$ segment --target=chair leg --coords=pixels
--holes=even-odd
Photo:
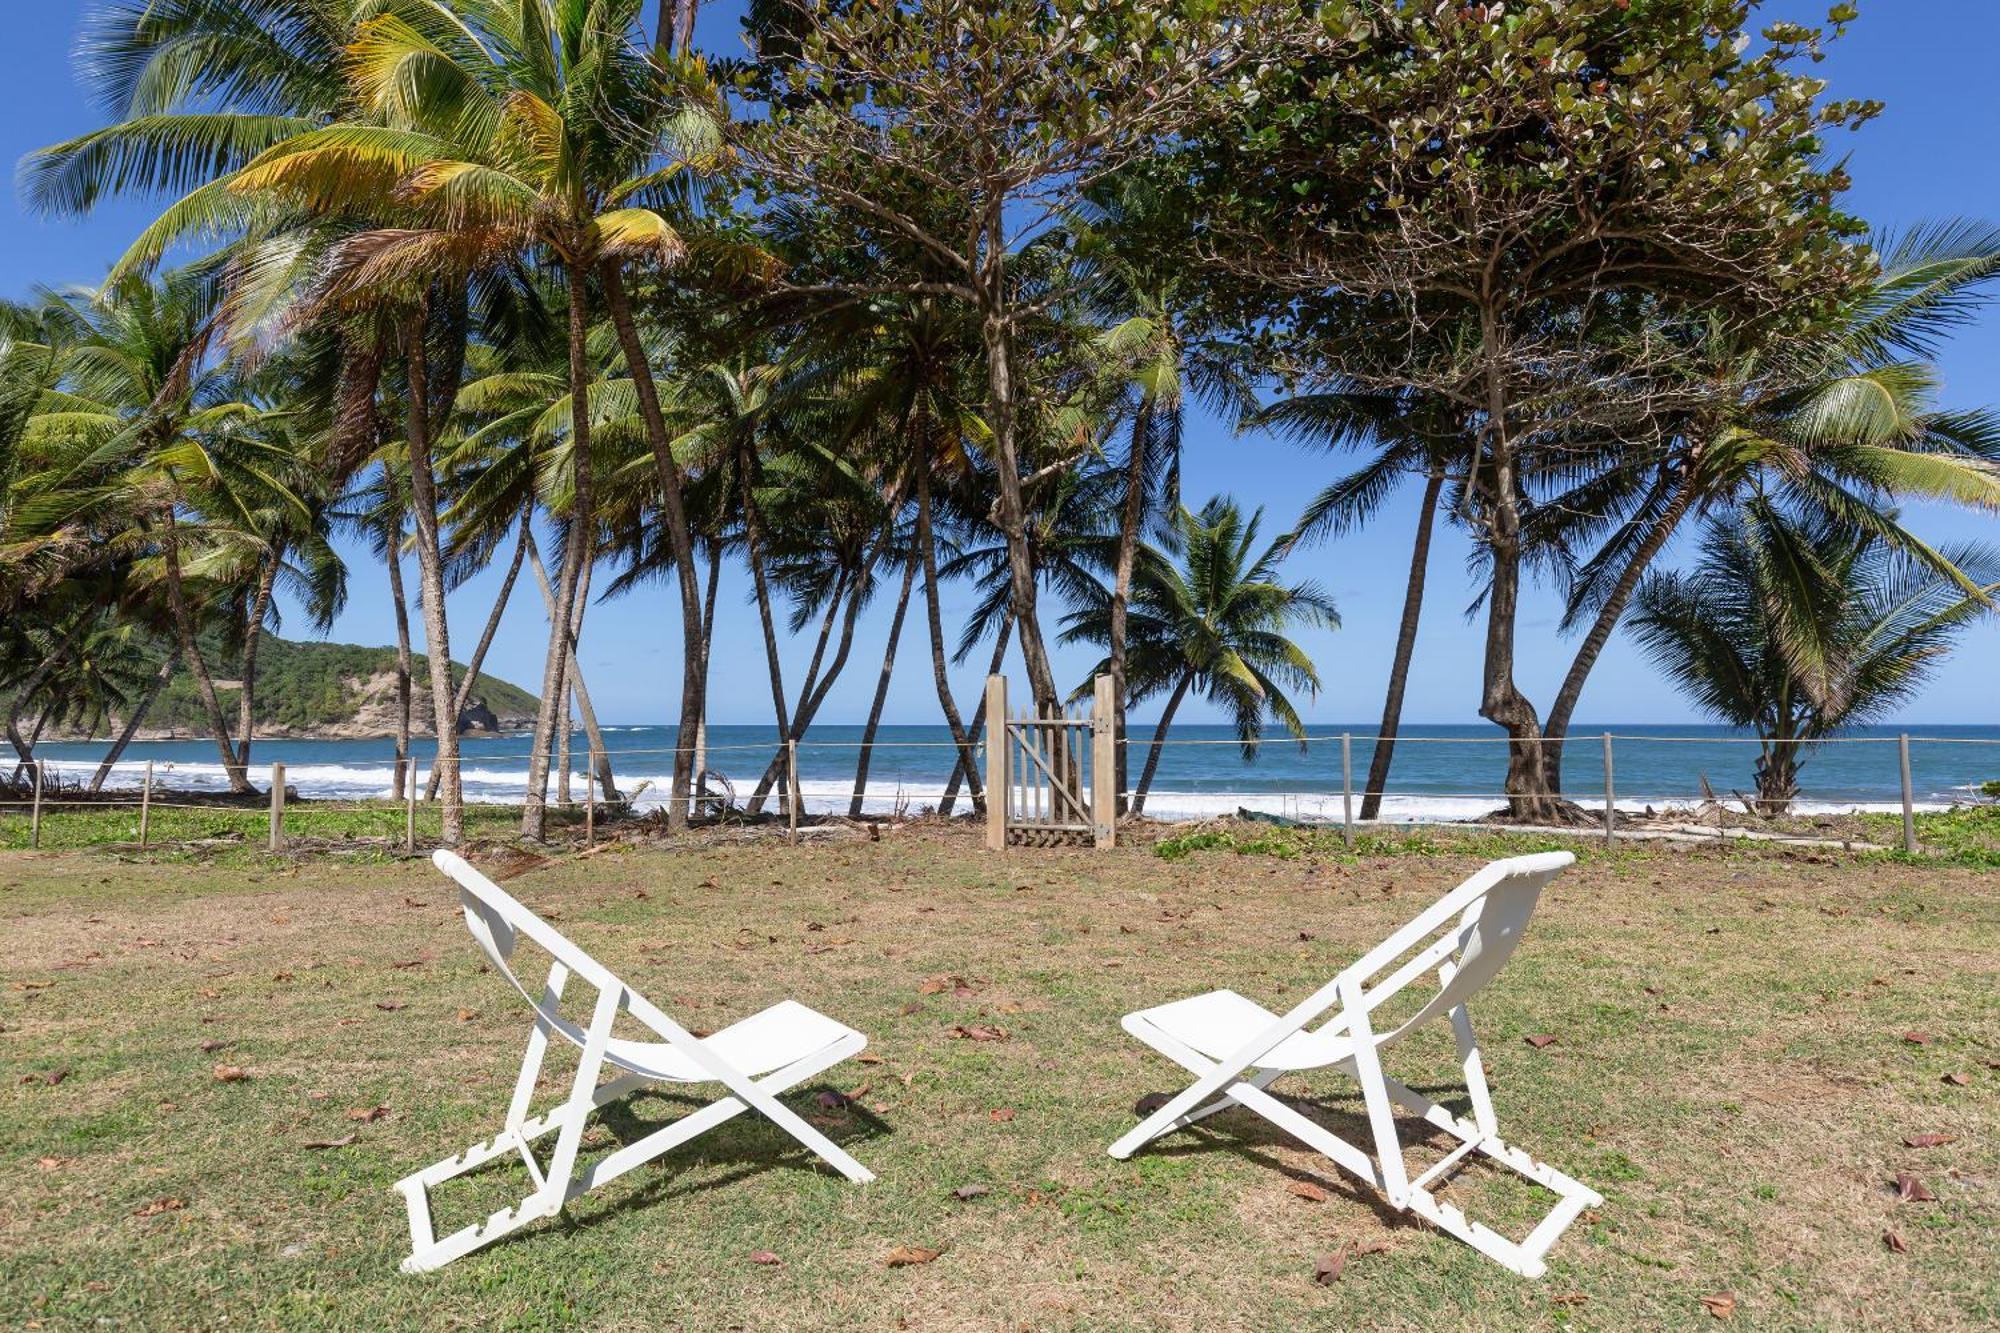
[[[411,1227],[412,1253],[400,1264],[403,1273],[427,1273],[556,1212],[573,1199],[661,1156],[751,1108],[749,1103],[734,1095],[725,1096],[582,1168],[559,1176],[553,1165],[547,1175],[537,1177],[537,1189],[515,1207],[501,1210],[442,1239],[434,1238],[427,1191],[515,1150],[532,1162],[529,1146],[544,1134],[578,1125],[577,1136],[591,1111],[653,1082],[637,1074],[628,1074],[592,1089],[585,1105],[576,1094],[543,1116],[527,1119],[496,1136],[398,1181],[395,1188],[404,1195]],[[759,1095],[773,1098],[852,1055],[851,1044],[844,1042],[754,1081]],[[561,1198],[550,1200],[557,1180],[563,1181]]]

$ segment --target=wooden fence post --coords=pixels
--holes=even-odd
[[[1092,799],[1095,847],[1108,850],[1115,845],[1117,808],[1115,711],[1112,677],[1101,673],[1094,680],[1092,716]]]
[[[411,764],[410,781],[405,785],[405,849],[407,854],[414,854],[416,847],[416,809],[417,803],[416,784],[414,776],[414,764]]]
[[[989,850],[1003,850],[1006,846],[1006,823],[1011,796],[1008,755],[1009,743],[1006,714],[1006,683],[1004,677],[996,674],[988,677],[985,694],[986,726],[986,844]]]
[[[1913,803],[1913,789],[1910,738],[1907,733],[1899,734],[1899,749],[1904,850],[1913,856],[1918,849]]]
[[[1605,803],[1604,822],[1605,845],[1608,850],[1615,847],[1615,798],[1613,740],[1611,733],[1605,732],[1602,738],[1603,751]]]
[[[1343,817],[1343,841],[1347,850],[1352,851],[1355,846],[1355,832],[1352,805],[1352,770],[1351,733],[1342,733],[1341,746]]]
[[[139,845],[142,851],[148,847],[149,837],[150,809],[154,770],[154,761],[149,759],[146,764],[142,787],[139,830]]]
[[[268,850],[274,853],[281,851],[284,845],[283,823],[285,800],[285,767],[283,763],[273,763],[271,770],[270,807]]]
[[[38,759],[33,762],[34,772],[34,779],[31,821],[31,848],[39,849],[39,842],[43,788],[43,776],[45,761]]]

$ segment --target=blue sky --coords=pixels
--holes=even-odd
[[[1836,95],[1880,98],[1888,111],[1852,140],[1853,209],[1878,226],[1898,228],[1947,215],[2000,219],[2000,102],[1994,95],[1992,54],[2000,49],[2000,5],[1988,0],[1864,0],[1862,17],[1821,70]],[[1323,674],[1324,691],[1301,710],[1316,721],[1361,722],[1377,717],[1401,602],[1416,500],[1411,492],[1361,535],[1298,554],[1289,569],[1332,590],[1345,620],[1342,630],[1302,636]],[[581,657],[601,717],[622,724],[668,720],[676,709],[679,681],[677,599],[669,586],[655,585],[590,609]],[[9,159],[102,123],[70,69],[79,3],[14,5],[7,84],[0,91],[0,151]],[[1433,548],[1431,585],[1404,716],[1411,722],[1476,721],[1481,629],[1461,613],[1472,595],[1463,536],[1444,530]],[[1197,419],[1188,436],[1185,489],[1191,504],[1220,491],[1267,510],[1267,531],[1279,532],[1331,474],[1332,460],[1262,436],[1237,436],[1219,421]],[[82,222],[35,219],[13,199],[0,209],[0,294],[23,296],[37,285],[96,281],[151,213],[146,203],[115,203]],[[770,698],[747,576],[725,573],[709,714],[717,722],[767,722]],[[1903,719],[1913,723],[2000,723],[2000,625],[1988,623],[1971,635]],[[1586,723],[1676,722],[1696,716],[1621,637],[1604,654],[1578,715]],[[1942,359],[1948,403],[1963,406],[2000,401],[2000,310],[1956,338]],[[1557,602],[1545,588],[1524,601],[1518,673],[1525,689],[1545,708],[1568,663],[1572,645],[1555,634]],[[487,661],[487,670],[536,689],[546,640],[542,608],[524,579]],[[891,588],[863,618],[850,666],[820,715],[828,723],[865,718],[887,629]],[[351,551],[350,603],[331,636],[338,641],[378,644],[394,641],[385,575],[362,551]],[[920,616],[906,626],[886,715],[890,722],[932,722],[938,717]],[[1990,516],[1918,508],[1909,517],[1932,538],[2000,540],[2000,523]],[[454,637],[464,652],[486,617],[498,574],[475,579],[451,598]],[[711,51],[737,52],[739,0],[724,0],[703,15],[699,39]],[[1773,0],[1766,15],[1809,19],[1825,12],[1825,3]],[[955,588],[944,600],[949,634],[971,599]],[[788,678],[795,686],[809,645],[788,650]],[[1061,653],[1064,677],[1081,676],[1089,659]],[[1193,700],[1181,715],[1192,722],[1212,718]],[[973,688],[977,666],[960,674],[963,694]],[[304,634],[304,619],[293,615],[288,632]]]

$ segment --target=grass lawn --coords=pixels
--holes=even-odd
[[[1552,888],[1521,952],[1475,1007],[1504,1134],[1606,1195],[1551,1253],[1548,1277],[1527,1283],[1375,1200],[1359,1183],[1238,1112],[1119,1163],[1104,1154],[1143,1093],[1178,1089],[1177,1071],[1119,1030],[1123,1012],[1224,984],[1282,1010],[1467,873],[1497,846],[1371,855],[1033,851],[986,854],[966,832],[912,827],[865,840],[790,848],[768,841],[600,854],[533,869],[508,887],[689,1026],[708,1030],[791,995],[871,1034],[869,1053],[788,1099],[879,1174],[873,1186],[847,1185],[770,1126],[745,1116],[544,1222],[424,1279],[397,1274],[408,1231],[392,1180],[497,1130],[525,1034],[524,1005],[482,966],[445,884],[425,863],[4,853],[0,861],[0,1323],[10,1327],[544,1327],[719,1329],[1283,1329],[1711,1326],[1706,1297],[1734,1293],[1733,1326],[1985,1328],[2000,1320],[2000,901],[1993,871],[1745,849],[1592,850]],[[1444,1196],[1517,1236],[1541,1207],[1513,1178],[1474,1168]],[[526,1191],[519,1165],[448,1186],[437,1196],[441,1234]],[[1276,1085],[1343,1135],[1366,1138],[1351,1082],[1325,1073]],[[1393,1052],[1389,1070],[1423,1090],[1451,1084],[1449,1029],[1436,1025]],[[682,1098],[644,1094],[604,1116],[589,1145],[601,1152],[681,1112]],[[886,1267],[897,1245],[943,1250],[927,1265]],[[1316,1260],[1347,1252],[1338,1282],[1315,1284]],[[1896,1175],[1910,1173],[1934,1200],[1898,1201]],[[954,1036],[958,1025],[999,1027],[1002,1041]],[[830,1087],[856,1101],[829,1111],[814,1094]]]

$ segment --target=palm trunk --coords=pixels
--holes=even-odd
[[[1145,506],[1145,464],[1153,414],[1150,402],[1142,400],[1135,409],[1125,481],[1108,626],[1108,661],[1113,697],[1115,750],[1115,789],[1121,806],[1128,790],[1128,747],[1126,743],[1126,648],[1128,611],[1139,533]]]
[[[398,519],[396,538],[390,542],[386,565],[391,592],[397,643],[396,663],[397,727],[395,746],[393,797],[403,801],[408,784],[415,781],[410,762],[413,660],[408,609],[401,565],[401,523]],[[426,799],[435,801],[442,768],[434,763],[431,769],[430,784]]]
[[[419,598],[425,629],[426,653],[435,731],[435,768],[441,771],[441,840],[449,847],[464,842],[463,790],[450,659],[444,564],[439,538],[439,508],[430,449],[426,339],[427,318],[421,306],[406,325],[405,350],[409,393],[407,436],[420,583]]]
[[[1378,737],[1373,750],[1359,818],[1367,822],[1378,818],[1391,766],[1395,741],[1400,728],[1400,715],[1421,614],[1434,521],[1444,481],[1443,468],[1433,464],[1422,497],[1399,632]]]
[[[984,801],[979,795],[979,777],[973,752],[981,740],[985,723],[985,709],[975,707],[973,722],[969,732],[970,747],[958,751],[958,758],[940,803],[939,814],[947,817],[951,814],[961,782],[968,783],[974,794],[972,798],[976,814],[983,809]],[[996,637],[987,672],[981,679],[982,691],[985,680],[1001,670],[1013,625],[1010,613],[1004,616]]]
[[[906,561],[900,592],[890,628],[877,686],[861,743],[849,812],[851,819],[862,816],[866,785],[872,758],[872,748],[886,700],[911,590],[919,563],[919,550],[913,549]]]
[[[187,604],[180,561],[179,530],[175,515],[169,506],[164,519],[166,539],[163,544],[170,607],[179,637],[182,654],[192,674],[233,795],[248,795],[254,793],[242,766],[237,762],[228,727],[211,675],[199,649],[191,612]]]
[[[557,733],[556,786],[556,799],[559,807],[567,807],[572,801],[571,781],[572,749],[574,726],[574,685],[566,682],[562,692],[565,700]]]
[[[753,487],[754,454],[747,448],[747,441],[738,438],[738,478],[745,530],[746,559],[750,567],[766,657],[767,671],[772,694],[777,733],[781,741],[789,735],[790,724],[772,601],[762,555],[761,522]],[[826,633],[824,629],[820,640],[823,649]]]
[[[571,617],[584,565],[594,557],[595,531],[591,489],[592,474],[589,391],[587,271],[572,265],[566,273],[568,293],[568,372],[571,397],[572,509],[570,521],[571,539],[566,545],[550,622],[549,640],[521,825],[522,838],[540,842],[545,836],[549,744],[559,723],[567,727],[567,718],[558,718],[565,701],[564,683],[571,639]]]
[[[1135,817],[1143,814],[1145,802],[1162,756],[1165,740],[1173,718],[1193,680],[1192,673],[1182,676],[1166,703],[1156,728],[1139,784],[1134,794],[1131,813]]]
[[[975,810],[983,809],[984,802],[973,751],[973,738],[969,735],[955,702],[948,675],[941,617],[939,585],[934,534],[930,454],[927,446],[918,461],[917,490],[917,542],[923,566],[925,607],[930,640],[933,677],[938,699],[958,755],[959,770],[968,776],[970,794]],[[949,814],[950,799],[941,806],[941,813]]]
[[[454,690],[454,717],[462,717],[470,701],[486,655],[509,603],[531,536],[533,508],[532,503],[524,508],[514,554],[488,617],[479,642]],[[439,774],[434,766],[427,784],[426,800],[435,800]],[[405,704],[405,728],[407,728],[407,704]],[[402,633],[407,640],[406,623]],[[405,731],[404,744],[406,748],[407,736]],[[398,796],[401,791],[399,778]]]
[[[618,801],[621,797],[615,782],[608,748],[604,740],[575,651],[576,643],[575,631],[580,629],[581,611],[584,598],[580,597],[572,619],[572,639],[569,647],[564,679],[567,688],[573,690],[575,707],[580,714],[585,735],[594,752],[592,762],[600,791],[607,800]],[[548,613],[553,615],[554,595],[536,545],[530,537],[525,546],[526,555]]]
[[[1589,676],[1647,569],[1691,509],[1698,490],[1694,467],[1690,463],[1678,489],[1640,546],[1635,550],[1579,647],[1553,704],[1547,722],[1549,776],[1553,792],[1561,792],[1561,765],[1568,728]]]
[[[20,764],[24,765],[34,763],[34,740],[22,736],[19,727],[21,713],[58,664],[68,653],[80,632],[80,622],[64,634],[15,693],[8,710],[6,722],[6,732],[10,743],[15,750]],[[43,708],[41,716],[49,710]]]
[[[605,296],[641,410],[661,492],[661,504],[676,565],[681,602],[683,639],[683,683],[672,789],[668,805],[668,830],[684,830],[689,813],[695,743],[704,712],[702,695],[707,675],[705,640],[706,626],[696,572],[692,532],[685,508],[678,464],[674,461],[654,378],[635,324],[616,264],[603,265]]]
[[[254,727],[254,695],[258,651],[264,619],[268,613],[277,573],[283,557],[283,544],[274,544],[268,562],[264,564],[246,619],[244,644],[241,659],[241,682],[239,693],[237,740],[238,764],[248,770]]]
[[[800,705],[793,719],[804,713],[807,700],[817,683],[820,670],[842,606],[848,583],[844,570],[837,580],[824,613],[814,652],[810,660],[801,691]],[[779,733],[779,750],[770,762],[746,805],[746,813],[752,816],[761,813],[764,802],[775,786],[788,791],[781,782],[785,769],[783,761],[786,742],[798,737],[789,722]]]
[[[100,792],[109,775],[171,679],[180,659],[180,650],[176,648],[168,653],[146,691],[124,723],[120,733],[98,767],[89,786],[90,793],[94,795]]]

